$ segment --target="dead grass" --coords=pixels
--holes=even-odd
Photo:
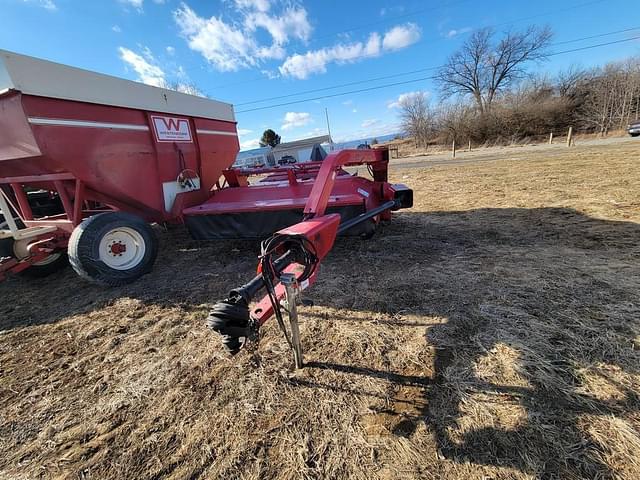
[[[392,140],[379,144],[395,147],[397,151],[398,158],[430,156],[449,155],[453,146],[449,143],[430,143],[428,147],[418,146],[413,138],[405,138]],[[480,144],[472,144],[472,151],[481,154],[511,147],[544,146],[548,144],[548,135],[533,137],[527,137],[512,141],[502,138]],[[578,133],[573,135],[573,143],[579,143],[602,139],[601,134],[587,133]],[[628,134],[626,130],[617,130],[610,132],[604,139],[628,138]],[[468,151],[468,139],[459,140],[456,147],[458,152],[461,153]],[[566,135],[559,135],[555,134],[553,140],[553,145],[562,145],[566,144],[567,139]],[[393,153],[394,157],[397,153]]]
[[[43,478],[218,478],[231,479],[348,478],[352,479],[461,478],[640,478],[640,329],[640,166],[636,145],[575,148],[562,155],[539,153],[535,162],[513,160],[425,170],[396,170],[393,177],[416,189],[416,208],[401,213],[372,240],[341,239],[323,267],[320,282],[308,293],[317,306],[303,308],[302,334],[308,368],[292,373],[289,354],[274,324],[267,325],[259,349],[229,360],[202,322],[210,305],[253,273],[256,246],[246,242],[195,243],[180,230],[161,233],[162,250],[155,273],[126,288],[105,290],[86,284],[69,271],[38,281],[15,279],[0,285],[0,479]]]

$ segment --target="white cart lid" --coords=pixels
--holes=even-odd
[[[0,94],[8,90],[18,90],[24,94],[151,111],[235,122],[233,106],[230,104],[110,76],[6,51],[0,49]]]

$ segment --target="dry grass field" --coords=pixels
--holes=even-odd
[[[159,231],[162,248],[154,273],[126,288],[104,289],[82,282],[70,269],[38,282],[15,278],[0,285],[0,479],[62,478],[77,479],[479,479],[639,479],[640,467],[640,143],[628,142],[619,145],[587,146],[477,164],[393,170],[393,178],[415,187],[415,208],[401,212],[371,240],[341,239],[324,264],[319,282],[306,294],[316,305],[302,308],[302,334],[307,368],[292,372],[290,355],[274,321],[266,325],[258,350],[229,359],[203,321],[211,304],[254,274],[257,245],[245,242],[195,243],[181,230]]]

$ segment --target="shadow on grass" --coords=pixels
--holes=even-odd
[[[408,328],[434,348],[433,374],[423,376],[326,361],[311,361],[306,367],[383,379],[398,388],[414,388],[420,395],[413,405],[418,414],[401,418],[392,432],[403,437],[414,436],[421,421],[435,437],[441,454],[454,461],[511,467],[547,478],[564,477],[606,478],[613,475],[600,456],[601,448],[586,437],[579,425],[581,415],[629,415],[640,407],[636,392],[621,385],[622,399],[602,401],[581,391],[581,370],[599,364],[613,365],[629,374],[639,370],[640,356],[631,346],[638,330],[640,278],[640,226],[634,223],[607,221],[587,217],[574,210],[559,208],[533,209],[485,209],[468,211],[425,213],[403,212],[369,242],[341,238],[324,264],[319,286],[310,293],[318,303],[337,309],[377,312],[376,322],[395,328]],[[162,248],[154,273],[129,286],[109,290],[82,282],[70,269],[34,283],[17,278],[0,285],[0,331],[51,323],[111,305],[123,297],[138,299],[145,305],[164,305],[203,310],[254,275],[257,243],[231,241],[202,244],[189,239],[184,232],[161,233]],[[474,395],[507,395],[524,408],[527,417],[513,427],[484,425],[460,430],[466,399]],[[489,382],[475,373],[480,362],[502,344],[518,354],[517,367],[527,383],[526,387]],[[448,319],[442,324],[407,321],[400,312]],[[293,378],[292,383],[307,387],[328,388],[363,395],[346,388]],[[347,315],[326,321],[362,322]],[[333,287],[322,282],[333,278]]]
[[[359,288],[364,299],[354,297],[329,303],[334,308],[372,311],[372,322],[403,328],[427,327],[424,334],[427,344],[434,347],[433,374],[422,377],[395,372],[374,370],[366,366],[311,361],[306,366],[386,380],[398,390],[411,385],[423,393],[413,404],[418,414],[406,414],[407,408],[399,407],[393,433],[405,437],[417,434],[421,421],[435,437],[441,455],[454,461],[513,468],[545,478],[609,478],[617,474],[603,461],[604,449],[584,433],[588,416],[629,418],[640,410],[638,392],[607,377],[620,394],[610,400],[595,397],[583,388],[583,371],[603,364],[631,374],[640,370],[640,353],[632,346],[639,327],[640,248],[640,224],[598,220],[569,209],[545,208],[541,209],[490,209],[425,215],[406,213],[399,224],[391,224],[369,252],[349,253],[345,245],[338,245],[332,271],[340,272],[347,268],[347,261],[369,261],[374,274],[360,279],[366,284],[380,283],[372,294]],[[523,408],[526,416],[513,425],[469,425],[469,400],[478,396],[483,398],[500,396]],[[489,381],[476,373],[485,358],[497,355],[503,346],[518,355],[516,366],[527,385],[506,385]],[[448,318],[445,324],[433,324],[402,320],[401,310],[413,314]],[[326,321],[345,322],[368,321],[339,314]],[[390,253],[395,241],[401,243],[401,254]],[[389,320],[378,319],[386,313]]]

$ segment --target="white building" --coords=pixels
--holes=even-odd
[[[272,165],[274,162],[271,153],[272,148],[270,146],[239,152],[234,163],[234,167],[249,167],[247,168]]]
[[[316,151],[314,160],[322,160],[326,155],[326,147],[332,143],[329,134],[323,136],[313,137],[290,142],[282,143],[273,148],[272,152],[276,165],[284,156],[293,157],[297,163],[301,163],[311,161],[315,149]]]
[[[301,163],[321,160],[325,158],[332,141],[329,135],[314,137],[279,144],[274,147],[265,147],[239,152],[234,166],[241,167],[248,167],[271,166],[287,163]],[[283,156],[288,158],[283,160]],[[293,158],[295,162],[291,161]]]

